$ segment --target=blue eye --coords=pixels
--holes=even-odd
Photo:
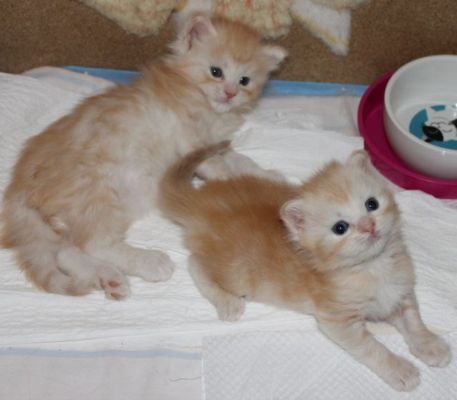
[[[221,78],[223,76],[223,72],[221,68],[213,66],[211,66],[210,69],[212,76],[216,78]]]
[[[368,198],[365,203],[366,210],[370,212],[378,209],[379,207],[379,203],[376,198],[372,197]]]
[[[249,77],[243,76],[242,78],[241,76],[239,83],[243,86],[247,86],[249,83],[250,82],[250,78]]]
[[[341,220],[334,224],[333,228],[332,226],[332,230],[335,234],[339,235],[342,235],[346,233],[349,228],[349,224],[345,221]]]

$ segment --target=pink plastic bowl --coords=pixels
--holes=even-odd
[[[364,140],[365,148],[370,155],[374,166],[385,176],[396,184],[406,189],[415,190],[421,190],[439,198],[457,198],[457,180],[440,179],[423,174],[412,169],[401,160],[392,149],[388,141],[385,133],[383,120],[384,102],[384,94],[387,83],[392,75],[392,73],[388,73],[377,80],[371,85],[364,94],[360,102],[358,109],[358,124],[359,130]]]

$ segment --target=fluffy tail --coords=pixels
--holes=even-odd
[[[51,228],[42,218],[38,211],[27,207],[24,200],[17,195],[12,195],[6,198],[2,216],[2,235],[1,240],[3,247],[13,248],[16,252],[19,263],[26,276],[39,288],[49,292],[68,295],[85,295],[93,289],[96,281],[87,264],[87,256],[77,248],[65,243],[62,237]],[[82,270],[78,269],[82,265]]]
[[[201,206],[199,199],[195,196],[196,190],[192,184],[192,179],[199,165],[208,158],[222,152],[226,151],[230,145],[230,141],[223,141],[213,145],[199,149],[188,154],[169,168],[166,172],[160,183],[159,196],[159,206],[166,216],[178,223],[185,225],[192,213],[198,210]]]

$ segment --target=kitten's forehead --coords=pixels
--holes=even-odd
[[[211,38],[214,49],[213,50],[221,55],[229,55],[234,62],[241,63],[249,63],[256,56],[262,45],[260,35],[252,29],[243,24],[222,19],[215,18],[213,22],[217,35]]]
[[[385,190],[384,186],[376,179],[368,173],[359,168],[349,167],[336,162],[332,162],[327,166],[310,181],[304,187],[304,197],[308,203],[313,203],[314,207],[333,209],[344,206],[350,206],[355,203],[357,204],[368,197],[381,195]]]
[[[331,162],[304,185],[304,195],[308,198],[312,198],[325,200],[326,199],[339,202],[347,202],[349,199],[348,184],[347,179],[349,176],[345,173],[343,165],[337,162]]]

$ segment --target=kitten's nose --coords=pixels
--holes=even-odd
[[[230,99],[236,96],[237,92],[233,90],[227,89],[225,89],[224,92],[228,100],[229,99]]]
[[[374,220],[370,217],[364,216],[359,221],[357,225],[358,228],[360,232],[365,233],[370,233],[372,236],[375,232],[375,227],[376,225]]]

